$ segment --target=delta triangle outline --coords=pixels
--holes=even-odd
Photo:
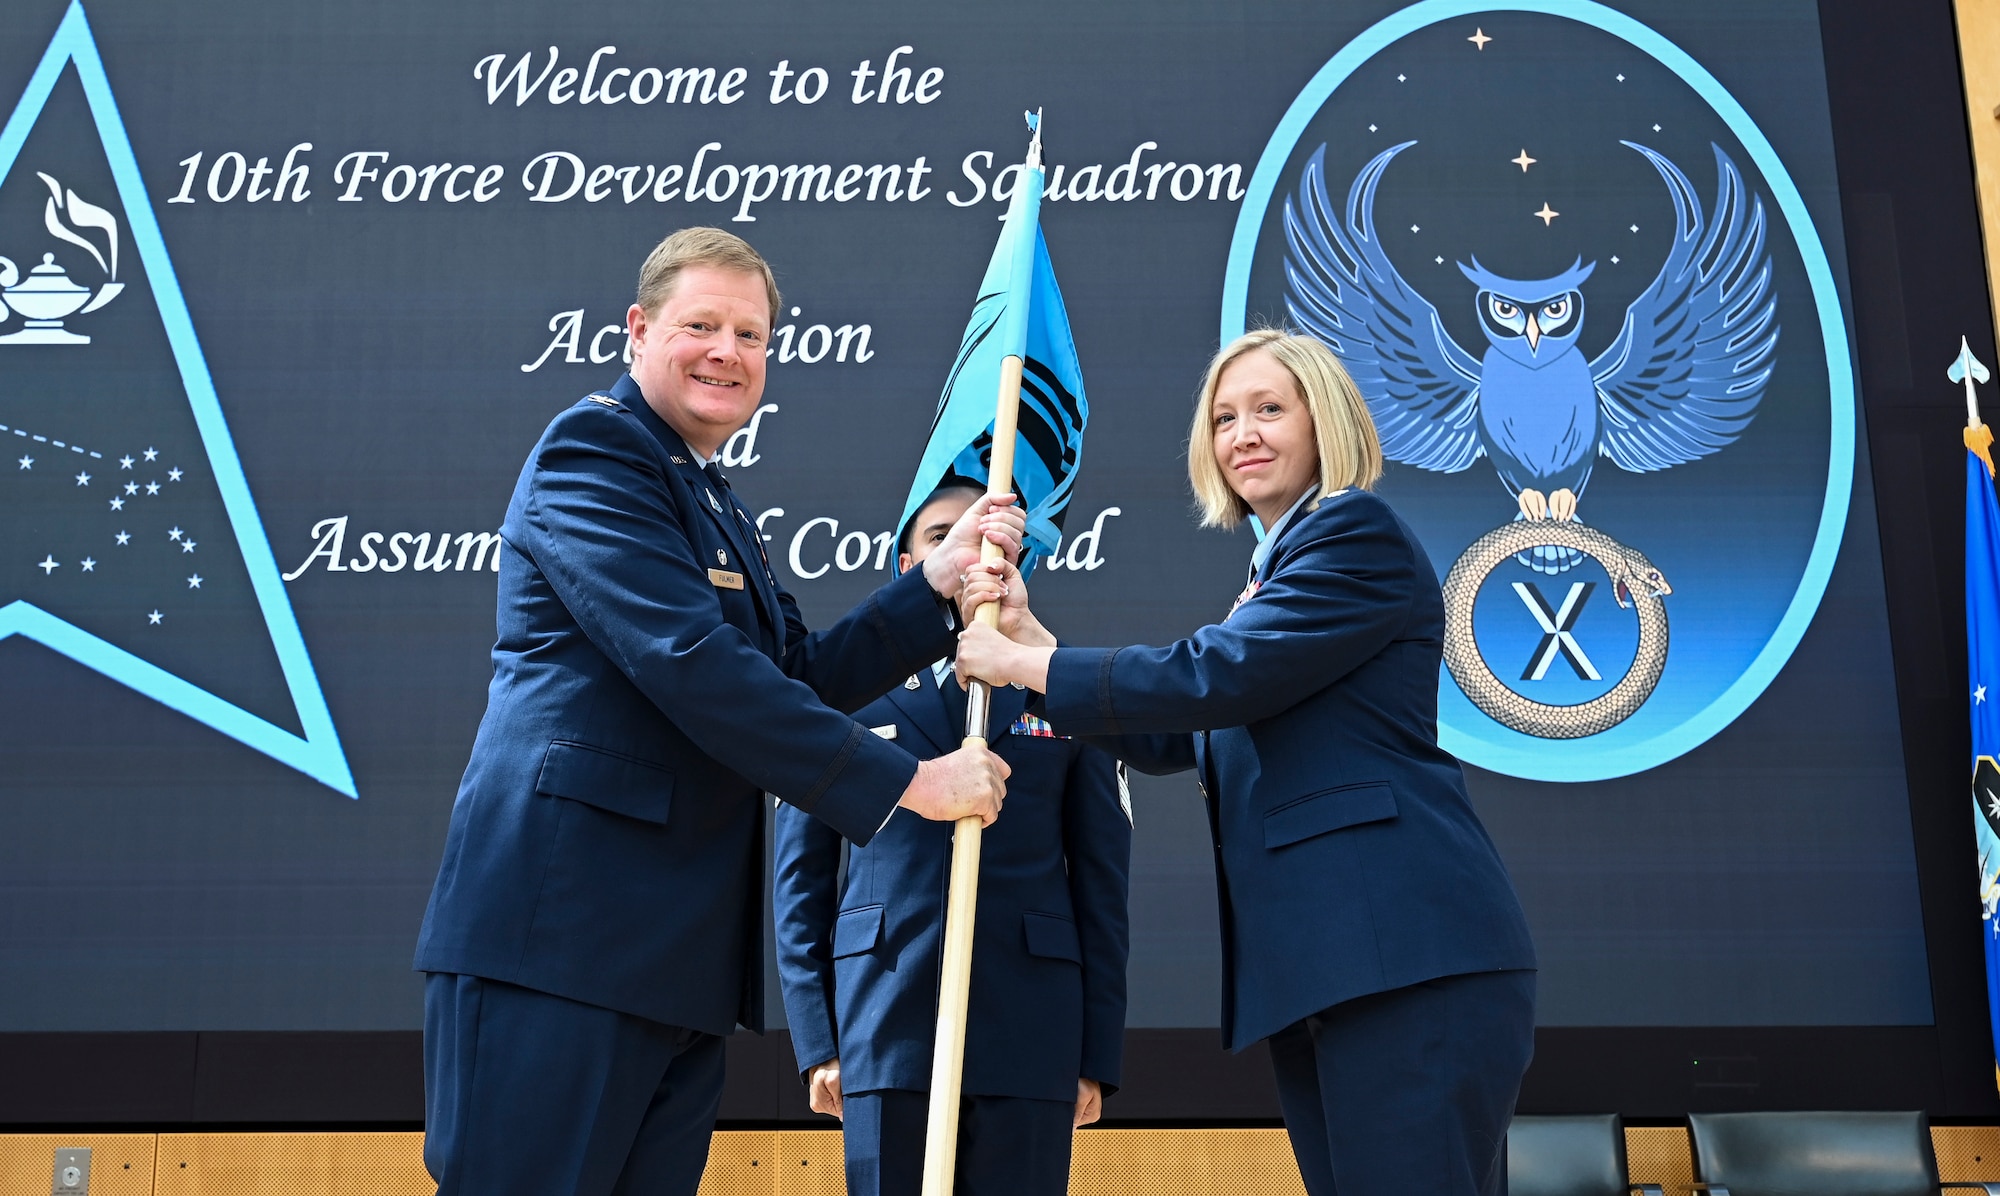
[[[295,735],[20,598],[0,607],[0,640],[19,634],[204,724],[354,799],[358,793],[256,508],[92,34],[79,0],[72,1],[0,136],[0,185],[5,181],[67,64],[74,63],[115,182],[134,248],[140,257],[212,471],[304,736]]]

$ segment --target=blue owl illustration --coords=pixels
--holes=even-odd
[[[1430,303],[1399,274],[1379,243],[1373,213],[1375,193],[1389,162],[1415,141],[1387,148],[1364,166],[1351,185],[1344,214],[1335,211],[1325,188],[1324,144],[1312,155],[1285,210],[1287,306],[1292,322],[1327,343],[1342,359],[1367,401],[1387,458],[1431,471],[1460,472],[1485,456],[1519,506],[1517,519],[1577,519],[1577,508],[1598,455],[1631,472],[1652,472],[1704,457],[1735,442],[1752,420],[1770,377],[1779,329],[1762,199],[1749,193],[1731,158],[1716,145],[1717,197],[1706,221],[1689,178],[1665,156],[1635,142],[1621,142],[1649,159],[1667,185],[1676,212],[1676,236],[1656,279],[1628,306],[1622,328],[1604,353],[1588,361],[1577,345],[1587,309],[1582,289],[1596,266],[1580,259],[1559,275],[1538,281],[1501,278],[1473,261],[1458,268],[1477,289],[1475,303],[1489,348],[1477,359],[1453,341]],[[1583,558],[1571,550],[1549,545],[1520,560],[1544,573],[1562,573]]]

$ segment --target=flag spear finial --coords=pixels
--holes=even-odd
[[[1032,112],[1024,112],[1025,121],[1031,132],[1031,141],[1028,149],[1027,164],[1030,169],[1038,168],[1041,163],[1041,132],[1042,110],[1039,108]]]
[[[1990,380],[1989,370],[1972,354],[1967,338],[1962,336],[1960,353],[1948,369],[1947,376],[1952,382],[1962,382],[1965,386],[1968,411],[1968,427],[1976,427],[1982,422],[1979,417],[1974,382],[1984,383]]]

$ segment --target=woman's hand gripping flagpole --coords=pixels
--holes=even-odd
[[[943,946],[940,987],[921,1190],[922,1196],[950,1196],[953,1187],[982,831],[981,821],[974,816],[955,823]],[[1000,366],[987,491],[989,495],[1012,494],[1019,405],[1042,182],[1038,113],[1029,121],[1034,132],[1001,237],[1013,239],[1007,306],[996,329],[1004,355]],[[987,746],[990,686],[976,678],[968,686],[966,746]],[[989,602],[975,613],[979,623],[997,628],[1000,605]],[[1002,547],[989,541],[982,545],[982,563],[1002,558]]]

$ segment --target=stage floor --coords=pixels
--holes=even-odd
[[[429,1196],[435,1190],[422,1166],[419,1133],[306,1132],[302,1133],[36,1134],[0,1135],[0,1193],[47,1191],[57,1148],[91,1147],[90,1196]],[[1303,1191],[1281,1129],[1159,1130],[1087,1129],[1077,1135],[1070,1189],[1075,1196],[1302,1196]],[[832,1130],[730,1131],[716,1133],[701,1196],[839,1196],[843,1191],[838,1133]],[[1628,1129],[1630,1179],[1676,1190],[1693,1181],[1687,1136],[1682,1128]],[[2000,1178],[2000,1126],[1933,1128],[1941,1177],[1948,1181]]]

